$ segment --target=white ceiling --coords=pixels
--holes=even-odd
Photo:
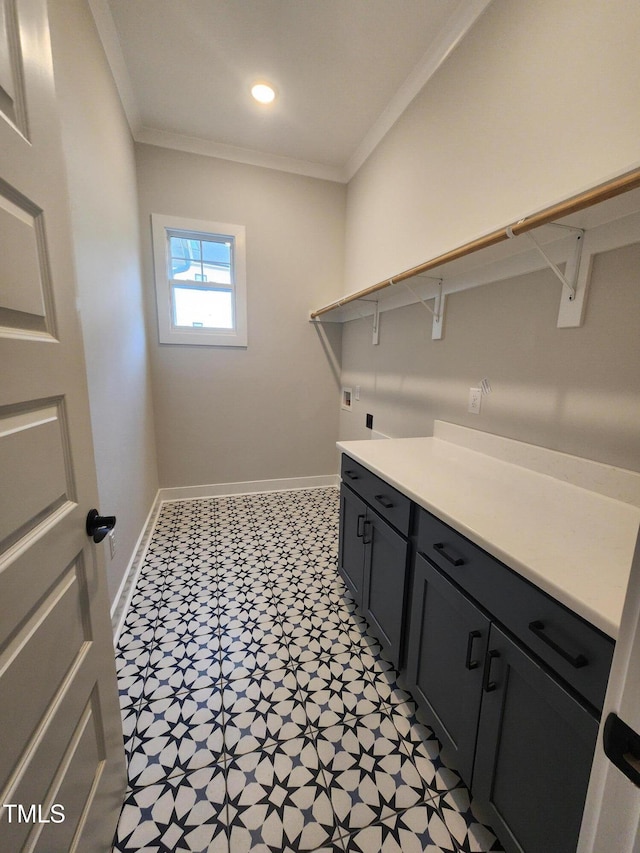
[[[348,180],[492,0],[133,0],[89,0],[135,140],[336,180]],[[278,100],[270,107],[259,107],[249,96],[249,85],[259,78],[269,80],[278,90]]]

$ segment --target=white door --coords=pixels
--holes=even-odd
[[[76,307],[67,193],[55,96],[45,0],[0,0],[0,850],[15,853],[21,851],[105,853],[110,847],[125,787],[124,758],[102,550],[85,535],[85,517],[96,502],[96,485],[82,344]]]
[[[614,713],[636,733],[640,733],[640,542],[639,538],[632,568],[604,706],[601,729],[596,750],[583,822],[578,853],[640,853],[640,790],[604,754],[602,728],[609,714]],[[636,749],[625,756],[635,771],[640,772],[640,756]]]

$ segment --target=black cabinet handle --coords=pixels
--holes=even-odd
[[[543,622],[539,620],[534,620],[529,625],[529,629],[542,641],[571,665],[575,668],[582,668],[588,664],[587,658],[581,654],[573,655],[565,650],[554,641],[545,633],[545,626]]]
[[[372,540],[371,536],[367,537],[367,532],[372,530],[372,522],[369,520],[365,520],[363,527],[363,544],[366,545],[370,544]]]
[[[364,522],[365,516],[364,514],[359,514],[357,517],[357,530],[356,534],[358,538],[364,538],[364,525],[360,523]]]
[[[491,670],[493,659],[500,657],[500,652],[496,650],[489,650],[485,668],[483,686],[485,692],[494,692],[498,684],[494,681],[491,681]]]
[[[465,561],[461,558],[456,558],[452,556],[446,552],[444,543],[434,543],[433,548],[442,556],[449,562],[454,566],[458,567],[464,565]]]
[[[467,670],[471,670],[476,669],[479,665],[479,661],[471,659],[474,641],[476,639],[481,637],[481,632],[476,630],[469,631],[465,665]]]
[[[393,507],[394,505],[392,501],[383,495],[377,495],[373,497],[377,502],[381,504],[384,508],[389,509]]]
[[[359,477],[357,473],[353,471],[349,470],[345,470],[344,472],[345,476],[352,480],[356,480],[360,478]]]

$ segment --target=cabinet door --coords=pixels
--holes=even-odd
[[[363,611],[373,631],[395,666],[399,669],[402,649],[404,611],[406,595],[408,553],[408,542],[388,524],[369,509],[364,527],[365,561],[363,599]]]
[[[553,676],[493,624],[490,634],[472,791],[489,813],[489,817],[508,853],[575,853],[598,729],[597,721]]]
[[[477,607],[428,561],[418,554],[415,561],[412,597],[410,630],[407,648],[407,677],[412,693],[438,737],[451,753],[454,765],[467,784],[471,782],[482,691],[482,675],[490,628],[490,621]]]
[[[367,510],[366,504],[347,487],[343,484],[341,488],[340,526],[339,531],[339,550],[338,569],[352,595],[358,605],[362,605],[363,589],[364,561],[365,557],[363,541],[364,526]]]

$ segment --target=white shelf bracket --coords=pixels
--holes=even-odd
[[[375,302],[373,319],[372,338],[372,345],[379,345],[379,304],[377,300]]]
[[[429,312],[433,316],[432,325],[432,340],[442,340],[445,303],[445,295],[442,288],[443,284],[443,279],[432,279],[436,281],[438,290],[434,298],[434,306],[433,308],[421,297],[415,291],[406,281],[402,282],[404,285],[413,295]]]
[[[565,288],[562,292],[557,323],[557,328],[571,328],[580,327],[583,323],[592,266],[592,258],[595,253],[590,247],[589,233],[586,233],[584,241],[585,245],[579,263],[574,297],[570,297]]]
[[[529,239],[567,290],[569,300],[574,301],[576,294],[576,286],[579,273],[581,256],[584,237],[584,230],[562,225],[555,223],[548,223],[554,227],[568,230],[574,234],[574,240],[573,251],[567,260],[564,274],[546,252],[535,237],[532,232],[526,232],[522,235]],[[506,230],[507,235],[510,239],[515,236],[510,225]]]
[[[586,241],[585,230],[556,223],[548,223],[546,227],[553,227],[562,229],[573,234],[573,248],[566,261],[564,274],[550,258],[531,232],[524,233],[534,245],[536,249],[544,258],[551,269],[563,284],[557,326],[559,328],[577,327],[582,326],[591,266],[591,253],[587,250],[583,261],[583,247]],[[510,239],[515,236],[510,227],[505,230]]]
[[[379,303],[377,299],[368,299],[362,298],[357,301],[373,303],[374,307],[373,315],[372,340],[373,345],[379,345]],[[364,315],[360,314],[360,318],[364,319]]]

